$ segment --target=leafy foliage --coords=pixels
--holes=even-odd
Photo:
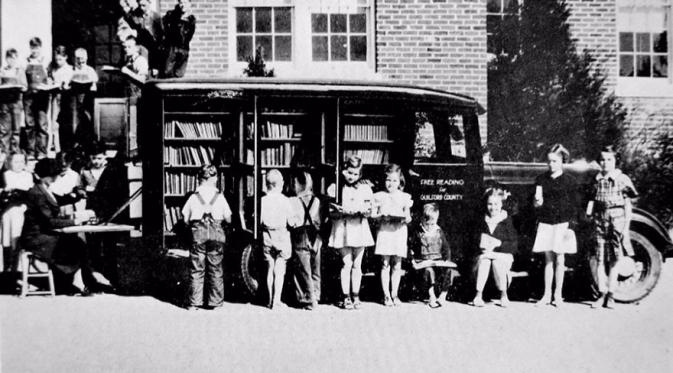
[[[640,195],[637,206],[657,215],[669,228],[673,226],[673,200],[670,195],[673,188],[673,134],[667,133],[658,134],[652,141],[645,136],[635,137],[622,146],[622,170],[632,178]]]
[[[263,50],[264,50],[262,46],[258,46],[256,49],[254,58],[248,58],[248,67],[242,72],[248,77],[274,77],[274,69],[269,69],[271,70],[266,69],[266,65],[263,56]]]
[[[503,51],[488,64],[489,149],[496,160],[523,161],[537,161],[544,157],[544,149],[554,143],[562,143],[570,150],[573,157],[591,157],[603,145],[617,143],[621,136],[626,113],[613,94],[608,94],[604,87],[605,77],[591,54],[586,51],[578,53],[567,22],[570,12],[565,1],[553,0],[526,1],[519,9],[520,17],[513,16],[505,19],[494,34],[492,42]]]

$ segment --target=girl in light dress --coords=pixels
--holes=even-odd
[[[399,305],[398,291],[401,277],[401,260],[407,256],[407,240],[408,234],[407,225],[411,220],[410,209],[413,203],[411,195],[402,191],[404,187],[405,181],[401,168],[395,164],[389,164],[385,170],[385,191],[377,192],[374,196],[374,205],[372,217],[380,219],[380,226],[377,234],[375,254],[382,256],[382,266],[380,276],[384,297],[384,306],[390,306]]]
[[[24,220],[25,204],[14,204],[10,202],[10,206],[6,209],[2,215],[2,232],[1,236],[2,242],[2,246],[9,252],[12,259],[11,265],[16,264],[16,255],[17,243],[22,231]],[[26,169],[26,155],[22,152],[12,152],[7,159],[7,169],[3,174],[5,189],[6,192],[15,191],[28,191],[33,185],[33,174]]]
[[[344,181],[341,197],[342,205],[332,205],[330,215],[333,220],[331,232],[328,245],[340,251],[342,262],[342,267],[340,277],[343,296],[339,306],[344,309],[359,309],[361,305],[359,294],[362,276],[361,265],[365,247],[375,245],[369,226],[367,218],[371,212],[373,193],[368,183],[361,182],[362,170],[362,159],[354,155],[346,159],[342,173]],[[334,198],[334,187],[330,187],[328,194]]]
[[[538,304],[543,305],[552,304],[552,284],[555,283],[553,303],[556,307],[561,307],[563,303],[562,291],[565,271],[565,254],[575,254],[577,249],[574,233],[570,230],[572,222],[576,221],[576,208],[579,203],[577,199],[577,184],[574,177],[563,172],[563,163],[567,162],[569,155],[568,150],[560,144],[555,144],[547,151],[547,156],[549,171],[539,176],[536,180],[536,188],[534,204],[537,209],[538,226],[533,251],[535,253],[544,253],[545,257],[544,278],[544,293]]]

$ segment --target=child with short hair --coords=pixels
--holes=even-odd
[[[294,175],[292,180],[296,196],[290,198],[295,214],[296,221],[291,230],[292,245],[296,266],[294,273],[295,292],[299,305],[308,310],[314,309],[320,300],[321,290],[321,248],[323,243],[320,233],[322,218],[321,213],[322,209],[320,200],[313,192],[313,181],[311,176],[308,172],[302,171]]]
[[[52,62],[48,65],[48,76],[49,82],[55,85],[59,90],[63,90],[68,89],[73,76],[73,67],[67,61],[67,51],[65,46],[59,45],[54,49]],[[61,148],[59,132],[61,121],[59,116],[61,111],[62,99],[62,95],[61,91],[50,94],[50,110],[51,132],[49,135],[55,152],[59,152]]]
[[[190,291],[188,309],[195,310],[204,306],[212,309],[222,306],[224,294],[223,269],[222,265],[224,244],[226,240],[223,223],[231,223],[231,210],[224,196],[217,188],[217,168],[211,165],[204,165],[200,170],[198,176],[200,184],[184,205],[182,212],[184,222],[191,227],[192,237],[192,244],[190,248]],[[208,291],[204,305],[204,277],[207,277]]]
[[[423,271],[423,289],[427,292],[429,299],[428,305],[432,308],[440,307],[447,296],[451,278],[447,269],[456,266],[450,261],[451,257],[451,251],[449,243],[442,228],[438,225],[439,213],[438,207],[436,203],[426,203],[423,207],[423,214],[421,222],[412,228],[409,237],[409,247],[412,254],[412,265],[414,269]],[[436,283],[441,284],[439,298],[436,294]]]
[[[344,185],[341,191],[342,205],[332,205],[331,216],[333,220],[328,245],[340,251],[343,264],[340,275],[343,297],[339,305],[342,309],[359,309],[361,305],[359,294],[362,276],[361,265],[365,248],[374,244],[367,217],[371,214],[373,194],[372,190],[368,183],[361,182],[363,164],[361,158],[352,154],[344,163],[342,174],[344,181]],[[334,198],[334,189],[330,195]]]
[[[107,158],[105,152],[105,148],[101,143],[96,143],[89,151],[89,165],[81,170],[82,186],[90,196],[95,191],[98,181],[100,178],[107,165]]]
[[[9,254],[9,267],[13,267],[16,263],[17,251],[17,244],[21,234],[24,222],[24,214],[26,210],[26,206],[23,202],[21,194],[27,192],[34,185],[32,173],[26,171],[26,156],[22,151],[17,151],[12,153],[7,157],[6,164],[7,169],[3,174],[5,188],[3,193],[12,193],[16,194],[9,199],[9,205],[2,214],[2,245]]]
[[[371,217],[379,220],[380,224],[376,239],[375,254],[382,256],[382,264],[380,278],[384,296],[384,305],[388,307],[401,304],[398,293],[401,276],[401,260],[407,256],[407,249],[408,232],[407,225],[411,220],[410,209],[413,204],[411,196],[403,191],[405,180],[401,168],[396,164],[390,164],[384,169],[385,179],[385,190],[374,194],[374,206]]]
[[[631,256],[635,255],[630,242],[629,227],[632,217],[632,198],[636,198],[638,194],[630,178],[616,168],[617,154],[613,146],[606,146],[601,149],[599,162],[601,170],[594,179],[592,198],[588,204],[586,214],[593,218],[596,240],[595,254],[597,258],[597,273],[600,296],[591,306],[595,308],[603,307],[612,309],[614,306],[613,294],[617,286],[618,272],[615,268],[624,255]]]
[[[290,233],[287,228],[293,224],[293,210],[289,198],[282,194],[284,182],[282,173],[276,169],[270,169],[266,175],[266,182],[267,194],[261,198],[260,220],[263,232],[263,250],[267,268],[268,307],[272,309],[287,306],[280,301],[284,282],[287,260],[291,258],[292,248]]]
[[[29,42],[31,53],[27,61],[25,72],[28,88],[24,95],[25,122],[26,126],[25,130],[27,142],[26,151],[29,156],[33,156],[37,159],[47,157],[48,127],[47,113],[49,104],[49,94],[43,90],[44,86],[48,83],[48,76],[44,59],[41,53],[42,43],[40,37],[33,37]]]
[[[2,135],[0,138],[0,150],[6,154],[19,150],[20,140],[20,130],[23,125],[23,121],[24,109],[22,99],[22,93],[18,92],[16,96],[12,97],[5,96],[0,104],[0,127]],[[16,85],[21,86],[24,92],[27,87],[26,75],[24,70],[18,63],[18,53],[16,49],[10,47],[5,54],[5,59],[6,65],[0,72],[0,78],[3,85]]]
[[[553,304],[558,308],[563,305],[563,298],[562,294],[565,271],[565,254],[575,254],[577,250],[572,227],[577,220],[577,208],[579,204],[577,189],[577,183],[574,177],[563,172],[563,164],[569,160],[569,151],[562,144],[555,144],[547,150],[547,162],[549,171],[537,177],[534,204],[537,210],[538,225],[533,249],[533,253],[544,253],[545,257],[544,280],[544,294],[537,304],[542,305]],[[553,301],[552,300],[552,284],[554,284]]]
[[[507,294],[508,280],[508,275],[514,259],[514,255],[518,250],[518,235],[506,210],[502,209],[503,203],[508,197],[508,193],[498,188],[488,188],[484,196],[486,207],[486,214],[480,225],[479,252],[477,259],[476,286],[476,294],[472,304],[477,307],[482,307],[485,303],[482,294],[490,272],[493,272],[496,284],[501,293],[500,306],[505,307],[509,306],[509,299]]]

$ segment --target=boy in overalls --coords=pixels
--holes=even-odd
[[[191,227],[192,235],[192,244],[190,250],[190,290],[188,310],[196,310],[200,307],[206,307],[212,309],[222,306],[224,290],[222,261],[225,236],[223,222],[230,223],[232,213],[226,200],[217,188],[217,168],[211,165],[205,165],[200,170],[198,176],[200,184],[187,201],[182,210],[184,222]],[[204,276],[208,281],[208,293],[204,304]]]

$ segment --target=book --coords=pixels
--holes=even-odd
[[[414,270],[418,270],[431,267],[453,268],[457,268],[456,263],[446,260],[417,260],[413,259],[411,263]]]
[[[489,234],[483,233],[481,235],[479,247],[486,250],[490,251],[498,247],[502,244],[502,241],[497,239]]]

